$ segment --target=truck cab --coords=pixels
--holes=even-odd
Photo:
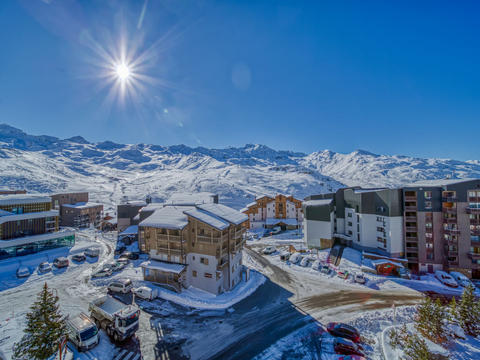
[[[81,313],[73,318],[69,318],[66,322],[66,327],[69,341],[75,345],[79,351],[85,351],[89,350],[94,347],[98,344],[100,340],[97,327],[92,319],[85,314]]]

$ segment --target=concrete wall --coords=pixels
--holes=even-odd
[[[187,278],[188,284],[195,287],[214,294],[218,294],[220,289],[222,292],[223,288],[223,277],[217,280],[216,277],[217,266],[218,264],[216,257],[208,255],[195,253],[189,253],[187,256],[187,262],[188,266],[187,271]],[[201,258],[208,259],[208,266],[201,262]],[[205,277],[205,273],[208,273],[212,275],[212,278]],[[197,272],[197,276],[195,278],[193,275],[194,270]]]
[[[316,248],[320,249],[322,246],[320,239],[332,240],[333,234],[333,212],[331,215],[331,221],[326,221],[308,220],[304,219],[303,223],[304,231],[304,238],[309,248]]]

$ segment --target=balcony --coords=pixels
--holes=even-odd
[[[444,224],[456,224],[457,222],[457,218],[455,217],[450,217],[448,218],[444,218],[443,221]]]
[[[473,260],[479,260],[480,258],[480,253],[473,252],[469,252],[468,255],[469,258]]]
[[[458,251],[456,250],[448,250],[447,252],[447,256],[450,257],[458,257]]]
[[[480,214],[480,208],[468,207],[466,209],[467,214]]]
[[[415,205],[405,205],[405,208],[404,206],[405,211],[417,211],[417,206]]]
[[[457,201],[457,197],[453,195],[444,195],[446,196],[442,196],[442,202],[455,202]]]
[[[418,237],[414,236],[406,236],[406,241],[411,241],[418,242]]]
[[[415,222],[417,221],[417,217],[415,216],[406,216],[405,219],[407,222]]]
[[[444,233],[444,234],[455,235],[456,235],[460,234],[460,230],[458,229],[449,228],[445,228],[443,229]]]
[[[475,236],[480,236],[480,229],[471,229],[470,231],[470,235]]]
[[[415,195],[405,195],[404,198],[405,201],[415,201],[416,203],[417,199],[417,196]]]
[[[457,214],[457,208],[455,207],[442,207],[442,212],[448,214]]]
[[[406,232],[417,232],[417,227],[415,226],[406,226],[405,228]]]
[[[418,251],[418,247],[406,247],[406,251],[408,252],[417,253]]]

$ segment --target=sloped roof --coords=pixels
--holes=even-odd
[[[152,215],[151,215],[140,223],[139,225],[142,226],[160,228],[182,230],[188,223],[188,219],[184,212],[186,210],[193,209],[193,207],[175,206],[165,206],[165,207],[155,210]]]
[[[219,230],[223,230],[227,228],[230,224],[219,217],[200,209],[194,209],[190,210],[184,211],[185,214],[190,216],[217,229]]]
[[[234,224],[238,225],[248,220],[248,216],[236,210],[221,204],[212,203],[210,204],[206,204],[198,205],[197,208],[206,211],[219,217],[222,219]]]
[[[140,266],[144,268],[158,270],[165,272],[168,272],[178,274],[182,272],[185,268],[185,265],[180,264],[170,263],[155,260],[151,260],[141,264]]]

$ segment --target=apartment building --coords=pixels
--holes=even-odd
[[[51,198],[46,195],[9,194],[11,195],[0,195],[0,259],[8,258],[36,253],[43,250],[66,246],[73,246],[75,242],[75,234],[71,230],[59,231],[59,214],[57,210],[52,210],[51,205]]]
[[[88,192],[79,192],[77,193],[64,193],[52,195],[51,196],[52,207],[60,211],[60,224],[61,226],[82,228],[92,226],[98,227],[102,221],[103,205],[97,203],[89,202],[89,196]]]
[[[243,209],[241,211],[248,216],[247,228],[271,228],[279,226],[284,230],[287,229],[296,229],[302,226],[303,216],[302,201],[297,199],[290,195],[278,194],[274,196],[258,196],[255,201],[249,204]]]
[[[403,234],[402,189],[387,189],[383,188],[365,189],[358,187],[340,189],[334,193],[311,196],[305,199],[303,206],[304,218],[304,234],[307,245],[311,248],[323,249],[330,247],[336,242],[342,243],[362,251],[372,252],[386,256],[397,257],[404,257]]]
[[[480,279],[480,179],[449,179],[418,182],[407,186],[403,189],[404,209],[404,223],[406,254],[410,267],[421,272],[430,272],[440,269],[451,271],[460,271],[471,277]]]
[[[156,204],[156,208],[149,204],[151,212],[146,218],[139,223],[139,247],[141,251],[150,254],[150,260],[142,265],[145,280],[167,285],[178,291],[192,286],[214,294],[218,294],[231,289],[241,281],[242,257],[241,252],[244,242],[244,224],[249,218],[240,212],[218,203],[206,203],[208,204],[187,205]]]
[[[25,190],[10,190],[0,189],[0,195],[4,195],[19,194],[25,194],[28,192]]]

